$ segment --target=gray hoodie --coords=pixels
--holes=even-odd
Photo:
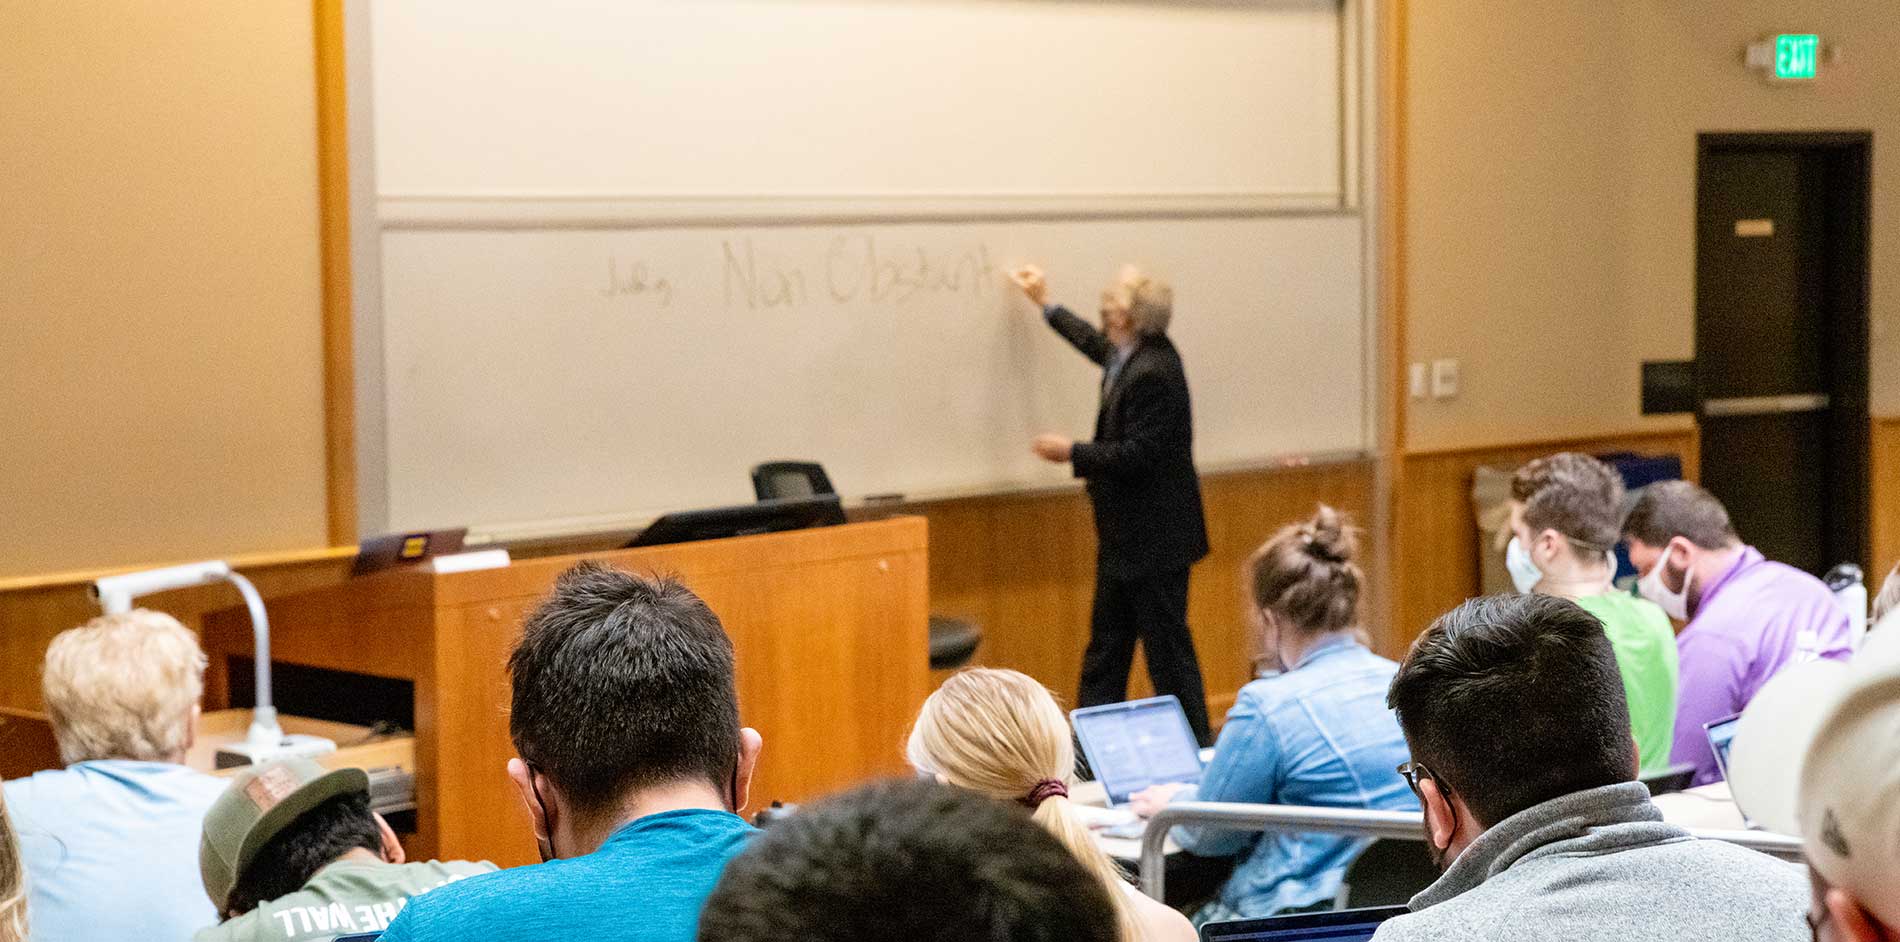
[[[1801,868],[1727,843],[1695,839],[1681,828],[1665,823],[1641,783],[1627,783],[1576,792],[1529,808],[1486,830],[1462,852],[1442,877],[1410,901],[1411,913],[1387,921],[1374,937],[1377,942],[1416,940],[1477,940],[1615,942],[1658,940],[1709,940],[1713,942],[1800,942],[1809,936],[1803,917],[1809,902],[1809,886]]]

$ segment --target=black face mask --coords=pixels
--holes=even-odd
[[[547,836],[536,835],[537,851],[543,863],[560,857],[553,844],[553,835],[555,823],[539,790],[539,780],[545,777],[534,764],[524,761],[529,773],[530,792],[547,830]],[[728,810],[735,815],[741,811],[739,795],[740,791],[738,775],[741,760],[735,755],[729,774],[722,800]]]
[[[546,837],[536,834],[536,843],[537,851],[543,864],[558,857],[553,844],[553,835],[555,824],[539,791],[538,780],[542,775],[533,763],[524,761],[529,775],[530,792],[546,828]]]

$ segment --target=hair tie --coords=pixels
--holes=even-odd
[[[1055,796],[1067,797],[1069,793],[1065,784],[1057,779],[1046,779],[1037,783],[1026,796],[1018,800],[1022,805],[1033,810],[1037,808],[1047,799]]]

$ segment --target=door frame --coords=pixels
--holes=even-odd
[[[1742,151],[1798,151],[1822,156],[1833,162],[1828,196],[1832,203],[1826,216],[1829,263],[1825,290],[1832,356],[1830,360],[1834,497],[1829,503],[1829,523],[1850,553],[1845,561],[1857,562],[1864,572],[1871,572],[1871,534],[1875,512],[1871,499],[1871,437],[1870,384],[1871,214],[1873,138],[1872,130],[1703,132],[1697,134],[1696,169],[1692,225],[1698,234],[1705,193],[1707,159],[1712,153]],[[1696,247],[1696,283],[1693,331],[1700,329],[1702,260],[1698,235]],[[1699,427],[1703,416],[1699,405],[1696,415]]]

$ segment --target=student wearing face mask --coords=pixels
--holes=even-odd
[[[1769,679],[1785,666],[1823,658],[1844,660],[1851,655],[1850,619],[1821,580],[1792,567],[1765,559],[1758,550],[1741,542],[1720,502],[1706,491],[1685,481],[1666,481],[1645,487],[1621,527],[1633,563],[1642,574],[1638,589],[1674,619],[1688,622],[1677,638],[1680,685],[1672,761],[1696,765],[1695,784],[1716,781],[1721,775],[1703,729],[1706,724],[1739,713]]]
[[[1518,592],[1558,596],[1574,601],[1602,623],[1615,653],[1625,692],[1643,775],[1658,773],[1670,767],[1677,702],[1678,660],[1674,630],[1659,605],[1614,588],[1614,547],[1625,488],[1616,472],[1598,459],[1578,453],[1562,453],[1534,460],[1518,469],[1513,478],[1510,524],[1513,536],[1507,551],[1507,564]]]
[[[1394,769],[1407,758],[1406,744],[1385,696],[1398,665],[1369,651],[1361,641],[1360,604],[1363,575],[1355,562],[1356,534],[1333,508],[1322,506],[1308,522],[1286,527],[1254,553],[1247,567],[1250,609],[1265,655],[1267,674],[1241,688],[1219,735],[1215,754],[1197,788],[1162,784],[1134,795],[1130,804],[1146,817],[1172,801],[1244,802],[1387,810],[1416,810],[1419,804]],[[1345,870],[1370,841],[1335,835],[1284,834],[1266,835],[1203,827],[1177,827],[1171,834],[1185,850],[1210,856],[1246,853],[1216,899],[1193,917],[1197,923],[1332,906]]]

